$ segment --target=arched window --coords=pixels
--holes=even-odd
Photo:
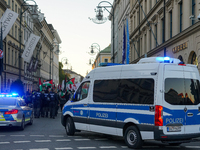
[[[180,56],[179,54],[178,59],[183,62],[183,59],[181,55]]]
[[[198,68],[198,62],[196,53],[193,51],[192,51],[189,56],[188,61],[189,64],[192,64],[197,66]]]
[[[198,66],[197,56],[195,52],[194,52],[191,59],[191,64],[193,64]]]

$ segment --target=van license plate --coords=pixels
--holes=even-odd
[[[181,126],[171,126],[167,127],[167,132],[180,132],[181,130]]]

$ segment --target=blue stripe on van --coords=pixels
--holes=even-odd
[[[180,110],[174,109],[173,110],[165,107],[163,107],[163,112],[167,113],[169,115],[163,115],[163,126],[166,126],[168,124],[179,123],[185,125],[199,125],[200,123],[200,116],[197,106],[196,106],[192,109],[187,109],[186,113],[184,110],[185,109]],[[188,116],[188,113],[192,113],[194,115],[192,116]]]
[[[154,112],[150,112],[149,110],[149,106],[141,105],[131,105],[109,104],[91,104],[89,105],[90,111],[90,118],[94,118],[110,120],[115,121],[122,122],[126,121],[125,119],[132,118],[135,120],[135,124],[137,122],[140,124],[154,124]],[[129,119],[128,123],[131,120]]]

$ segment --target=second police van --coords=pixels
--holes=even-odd
[[[171,145],[179,145],[184,142],[188,142],[197,137],[200,137],[200,94],[199,73],[196,65],[185,64],[174,58],[165,57],[151,57],[142,59],[136,64],[130,64],[95,68],[85,77],[74,95],[73,99],[67,102],[63,108],[61,121],[68,135],[74,135],[75,132],[83,130],[107,134],[124,137],[126,144],[131,148],[138,148],[142,146],[144,140],[156,140],[168,143]]]

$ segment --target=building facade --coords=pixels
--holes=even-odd
[[[75,72],[69,69],[63,69],[64,73],[66,74],[66,73],[70,75],[70,79],[75,78],[75,82],[74,80],[75,84],[76,84],[81,82],[84,78],[82,75],[78,74]]]
[[[118,59],[117,63],[121,63],[122,61],[123,30],[123,26],[127,24],[123,20],[128,18],[129,36],[130,50],[129,59],[129,63],[137,63],[141,58],[146,57],[154,57],[161,56],[159,57],[167,56],[171,57],[178,58],[186,63],[192,64],[196,64],[200,70],[198,65],[200,61],[199,57],[200,55],[199,49],[200,26],[200,22],[197,17],[200,13],[200,5],[199,7],[200,0],[126,0],[128,1],[120,0],[115,0],[113,3],[116,18],[118,18],[117,21],[118,29],[116,33],[118,38],[113,42],[118,44],[118,49],[115,49],[115,54],[117,54]],[[113,21],[111,17],[111,21]]]
[[[30,90],[30,91],[38,89],[39,82],[39,78],[43,79],[41,80],[55,79],[55,85],[59,84],[58,83],[59,74],[53,74],[53,67],[55,72],[59,72],[58,69],[58,57],[53,49],[61,43],[60,36],[53,33],[57,30],[50,28],[43,15],[38,9],[34,10],[32,7],[24,6],[29,4],[22,0],[0,0],[0,18],[3,14],[7,8],[17,13],[18,13],[18,17],[12,27],[9,33],[4,40],[4,45],[3,49],[4,53],[3,61],[4,65],[4,70],[1,77],[1,92],[9,92],[11,84],[16,80],[21,78],[24,85],[24,91]],[[23,52],[26,43],[31,33],[32,33],[40,37],[40,39],[35,48],[32,56],[31,60],[36,67],[34,68],[30,68],[30,63],[25,62],[21,56]],[[58,43],[55,45],[53,41],[56,39]],[[20,49],[20,42],[21,44],[21,52]],[[22,17],[20,20],[20,15]],[[21,30],[19,29],[21,25]],[[56,59],[52,59],[56,57]]]
[[[97,66],[98,68],[99,63],[110,63],[111,61],[111,43],[109,46],[99,52],[96,57],[92,65],[92,69],[96,68]]]

